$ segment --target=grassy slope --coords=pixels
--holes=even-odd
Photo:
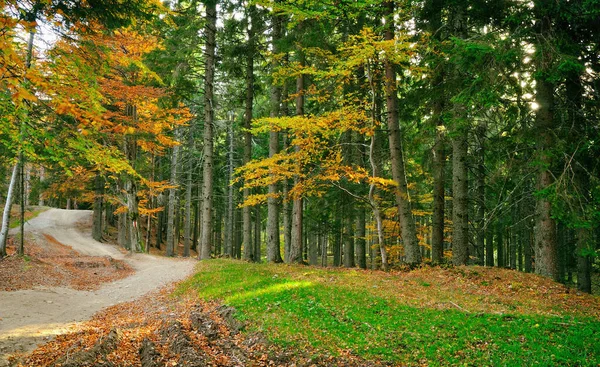
[[[249,331],[262,331],[268,339],[280,345],[299,348],[308,347],[318,353],[348,354],[370,359],[411,365],[542,366],[568,365],[596,366],[600,358],[600,302],[598,298],[585,295],[566,294],[566,288],[539,277],[506,270],[473,267],[453,269],[422,269],[407,273],[390,273],[312,268],[299,266],[252,264],[228,260],[216,260],[201,263],[195,276],[181,285],[177,293],[197,292],[202,298],[220,300],[239,309],[241,319],[249,320]]]

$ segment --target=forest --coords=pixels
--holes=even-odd
[[[42,252],[30,235],[43,224],[29,224],[38,215],[76,222],[70,214],[47,207],[91,212],[90,237],[99,242],[115,244],[132,259],[115,251],[102,260],[74,259],[73,285],[84,289],[94,282],[111,282],[141,271],[142,263],[126,264],[143,252],[182,262],[174,282],[195,265],[196,274],[175,288],[175,295],[198,293],[203,300],[196,306],[161,295],[130,304],[108,309],[72,339],[57,339],[21,365],[132,365],[130,356],[139,352],[139,364],[152,367],[160,354],[164,365],[270,365],[339,365],[494,365],[592,365],[600,355],[597,337],[600,300],[587,294],[600,290],[600,2],[596,0],[165,0],[0,0],[0,277],[23,277],[17,282],[40,282],[40,276],[26,275]],[[265,349],[262,336],[243,334],[244,342],[233,337],[243,326],[265,333],[269,344],[317,351],[318,359]],[[61,249],[50,263],[64,262],[82,249],[67,249],[57,230],[43,240]],[[164,327],[148,309],[167,309],[176,320]],[[126,320],[132,312],[144,316],[143,328]],[[21,288],[0,278],[0,291],[12,291]],[[87,343],[93,347],[62,356],[67,344],[70,352]],[[106,266],[116,269],[109,276],[95,268]],[[109,353],[118,345],[126,345],[127,352]],[[16,272],[9,266],[20,255]],[[398,333],[419,324],[415,332]]]
[[[0,253],[4,256],[11,203],[94,209],[94,237],[101,240],[114,226],[118,243],[133,252],[165,247],[167,256],[173,256],[182,241],[184,257],[195,251],[200,259],[222,256],[261,261],[389,269],[426,263],[481,264],[537,273],[589,292],[599,242],[598,149],[599,57],[600,7],[595,1],[383,1],[313,2],[307,1],[202,2],[106,1],[81,4],[69,1],[2,1],[1,128],[3,220]]]
[[[181,241],[185,257],[195,251],[200,259],[223,256],[259,261],[385,269],[429,263],[476,264],[535,272],[591,293],[593,268],[600,242],[598,160],[599,51],[600,7],[595,1],[355,1],[327,2],[293,1],[214,2],[178,1],[160,3],[148,0],[87,2],[6,0],[2,2],[1,106],[2,196],[4,203],[0,253],[4,256],[10,203],[94,209],[94,237],[101,240],[114,226],[118,243],[133,252],[165,247],[167,256],[174,256]]]

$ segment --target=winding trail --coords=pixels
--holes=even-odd
[[[48,287],[8,292],[0,291],[0,367],[9,365],[7,358],[11,353],[32,351],[39,344],[54,336],[65,332],[76,323],[87,320],[94,314],[104,308],[118,303],[130,301],[170,283],[184,279],[192,273],[196,260],[160,257],[144,254],[123,254],[116,246],[95,241],[91,236],[91,211],[50,209],[28,222],[25,228],[28,237],[38,238],[47,235],[83,254],[93,256],[109,256],[115,259],[124,261],[134,269],[134,274],[121,280],[105,284],[100,289],[93,291],[80,291],[69,288],[57,287]]]

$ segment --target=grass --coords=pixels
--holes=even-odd
[[[535,314],[470,312],[465,309],[419,307],[409,301],[402,301],[403,286],[409,292],[418,286],[419,292],[434,292],[437,285],[419,275],[414,282],[393,275],[377,272],[349,271],[280,265],[252,264],[228,260],[214,260],[201,263],[197,275],[180,285],[176,294],[195,292],[204,299],[221,301],[236,308],[239,312],[238,318],[249,322],[248,331],[261,331],[271,342],[302,351],[309,347],[314,353],[351,354],[365,359],[412,365],[450,366],[461,365],[486,366],[596,366],[600,358],[600,323],[597,318],[574,315],[551,316]],[[437,295],[445,295],[439,289]]]
[[[16,228],[20,226],[20,209],[15,210],[15,206],[14,204],[11,210],[11,215],[9,224],[9,228]],[[41,213],[47,210],[47,208],[37,208],[33,210],[26,209],[25,214],[25,222],[32,219],[36,217]]]

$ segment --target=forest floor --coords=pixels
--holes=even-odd
[[[95,242],[89,237],[90,213],[49,210],[31,222],[29,232],[38,247],[51,249],[56,254],[67,253],[49,261],[37,253],[35,260],[21,260],[20,267],[40,261],[36,277],[25,278],[34,283],[51,270],[40,266],[52,265],[63,274],[60,285],[0,292],[0,351],[28,350],[43,341],[32,353],[14,353],[4,364],[20,366],[199,366],[286,366],[290,367],[357,366],[597,366],[600,359],[600,297],[584,294],[540,276],[510,270],[475,266],[446,268],[424,266],[415,270],[387,272],[277,264],[253,264],[235,260],[219,259],[197,263],[193,261],[121,252],[117,247]],[[104,267],[72,266],[73,262],[86,263],[72,258],[81,258],[95,264],[104,262]],[[0,283],[1,288],[22,289],[26,283],[15,280],[9,285]],[[92,285],[94,276],[103,276],[106,283]],[[195,263],[196,274],[181,282],[173,283],[191,273]]]
[[[171,258],[142,254],[131,254],[124,252],[116,246],[98,242],[90,237],[91,211],[48,209],[25,224],[26,239],[25,256],[14,256],[14,247],[17,229],[10,230],[13,235],[9,249],[9,256],[1,261],[0,274],[0,366],[7,365],[11,355],[29,351],[52,337],[76,328],[78,323],[88,319],[103,308],[135,299],[149,292],[182,279],[191,274],[197,261],[189,259]]]

